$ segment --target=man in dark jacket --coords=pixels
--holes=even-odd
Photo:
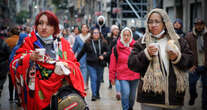
[[[0,39],[0,97],[1,95],[1,94],[5,80],[6,80],[7,74],[9,68],[8,67],[8,62],[10,51],[10,49],[3,39]]]
[[[104,38],[106,38],[108,34],[109,32],[110,34],[110,30],[109,27],[108,27],[104,24],[106,23],[105,18],[104,16],[98,16],[96,25],[92,28],[92,30],[96,28],[100,29],[99,30],[102,34]]]
[[[189,105],[194,105],[195,99],[197,98],[196,85],[199,78],[201,77],[203,91],[202,89],[202,110],[207,110],[207,29],[203,20],[199,18],[197,18],[194,23],[193,31],[188,33],[185,37],[189,44],[192,50],[194,58],[194,65],[190,70],[189,76],[190,96]]]

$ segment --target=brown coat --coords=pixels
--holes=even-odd
[[[146,45],[142,43],[141,44],[142,39],[139,39],[134,45],[134,47],[130,54],[128,62],[128,66],[132,71],[140,73],[142,77],[144,76],[146,71],[148,67],[150,62],[147,57],[144,51],[144,50],[146,47]],[[184,103],[184,92],[180,93],[177,93],[176,90],[176,79],[177,81],[172,65],[174,64],[170,63],[169,66],[169,71],[170,73],[168,83],[169,81],[168,91],[169,89],[169,105],[183,105]],[[186,71],[191,67],[192,67],[192,61],[193,63],[192,56],[192,51],[191,51],[187,42],[184,38],[180,38],[179,41],[181,48],[181,57],[180,61],[174,65],[181,70]],[[149,92],[143,92],[142,89],[142,85],[139,85],[138,88],[138,92],[137,101],[142,103],[161,104],[165,104],[165,97],[164,93],[162,94],[155,93],[151,91]]]
[[[198,66],[198,60],[197,45],[197,36],[195,32],[195,31],[192,32],[187,33],[186,37],[185,35],[185,38],[188,42],[191,49],[193,53],[194,61],[194,65],[197,66]],[[207,68],[207,31],[205,32],[204,33],[204,44],[205,58],[205,65]]]
[[[13,49],[16,45],[19,39],[19,36],[17,35],[12,35],[12,36],[5,40],[5,41],[10,48],[11,49]]]

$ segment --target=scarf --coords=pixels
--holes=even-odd
[[[45,38],[46,37],[42,37],[37,33],[36,33],[39,38],[46,44],[50,44],[53,43],[53,36],[51,34],[50,36]]]
[[[170,73],[171,75],[170,71],[168,74],[164,66],[160,53],[160,51],[158,51],[158,55],[152,57],[152,60],[151,60],[144,76],[142,80],[143,80],[143,91],[147,92],[152,91],[160,94],[164,92],[168,92],[168,77]],[[162,17],[167,31],[165,37],[169,37],[169,40],[174,40],[175,42],[175,44],[178,48],[180,51],[180,46],[178,41],[179,37],[175,32],[173,26],[170,21],[169,17],[168,17],[166,12],[161,9],[153,9],[148,15],[146,22],[146,24],[148,20],[150,15],[154,12],[159,13]],[[172,63],[172,67],[176,76],[177,81],[176,82],[176,91],[180,93],[180,92],[184,92],[188,85],[188,82],[187,75],[184,71],[180,70],[173,64]],[[146,29],[146,32],[142,41],[142,43],[146,43],[146,47],[151,43],[155,42],[149,31],[148,26]]]
[[[80,39],[84,42],[89,38],[90,34],[88,34],[84,36],[82,35],[84,34],[80,34]]]

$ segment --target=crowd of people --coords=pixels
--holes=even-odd
[[[184,33],[182,29],[183,25],[182,20],[178,18],[173,22],[171,22],[166,12],[162,9],[153,9],[147,14],[146,21],[145,32],[137,34],[135,27],[126,27],[122,28],[114,24],[110,27],[106,26],[106,21],[104,16],[97,17],[97,22],[93,27],[89,27],[86,23],[79,26],[74,26],[72,31],[59,25],[59,21],[56,15],[50,11],[45,11],[41,12],[36,16],[34,26],[32,27],[26,26],[22,27],[14,26],[10,28],[1,27],[0,38],[0,96],[3,89],[4,83],[8,75],[9,83],[9,102],[15,102],[24,109],[33,110],[52,110],[51,101],[58,92],[67,86],[73,88],[80,97],[85,101],[86,91],[90,90],[92,94],[91,101],[99,100],[103,97],[100,93],[101,84],[105,82],[104,74],[109,74],[108,82],[110,90],[115,84],[117,101],[121,100],[121,106],[123,110],[133,110],[135,100],[141,104],[141,110],[181,110],[184,103],[185,92],[189,90],[190,96],[189,105],[194,105],[195,100],[198,96],[196,89],[197,82],[201,76],[202,88],[202,110],[207,110],[207,29],[204,20],[197,18],[194,22],[194,26],[191,32]],[[109,68],[109,73],[104,72],[104,68]],[[15,96],[12,95],[15,91]]]

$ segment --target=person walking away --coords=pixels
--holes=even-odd
[[[194,105],[196,99],[198,95],[196,89],[197,82],[200,78],[201,76],[202,88],[202,110],[207,110],[207,28],[203,20],[199,18],[198,18],[196,19],[195,20],[193,30],[186,35],[186,39],[188,42],[193,53],[194,59],[193,66],[190,70],[189,75],[189,90],[190,96],[189,105]]]
[[[78,55],[77,54],[77,58],[78,62],[86,53],[86,58],[87,68],[89,72],[91,84],[92,97],[91,99],[92,101],[96,101],[96,99],[100,99],[100,93],[101,81],[101,77],[104,71],[104,67],[106,66],[106,58],[107,58],[109,54],[109,50],[108,47],[107,42],[102,36],[99,30],[99,29],[96,28],[91,32],[90,37],[84,44],[82,49]]]
[[[138,79],[140,79],[140,74],[132,71],[128,68],[128,56],[129,56],[134,43],[135,43],[135,40],[133,40],[133,34],[130,28],[126,27],[121,32],[121,37],[117,42],[116,48],[115,46],[118,56],[118,58],[114,55],[114,51],[112,50],[111,58],[110,62],[109,77],[110,80],[112,84],[115,84],[115,79],[119,80],[120,84],[121,92],[121,97],[122,109],[125,110],[133,110],[133,106],[135,101],[136,91],[138,83]]]
[[[144,36],[135,43],[128,60],[128,67],[132,70],[136,72],[140,72],[141,76],[140,82],[138,86],[137,100],[141,105],[141,110],[181,110],[184,103],[184,98],[186,89],[188,85],[187,72],[192,66],[193,60],[192,61],[193,56],[189,46],[186,40],[178,36],[175,32],[172,24],[166,12],[162,9],[157,9],[157,8],[150,11],[147,16],[146,23],[146,32]]]

